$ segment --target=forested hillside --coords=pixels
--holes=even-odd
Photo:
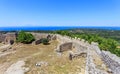
[[[91,34],[95,34],[102,37],[107,38],[111,38],[116,40],[120,42],[120,30],[109,30],[95,29],[72,29],[74,30],[69,30],[72,31],[74,33],[78,33]]]

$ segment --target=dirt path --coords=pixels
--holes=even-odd
[[[40,54],[40,52],[36,53],[35,53],[22,59],[19,59],[21,60],[15,63],[11,62],[6,62],[2,64],[0,64],[0,74],[24,74],[25,69],[24,71],[22,67],[23,65],[24,67],[25,63],[24,61],[27,59]],[[0,54],[0,57],[5,56],[9,54],[12,54],[16,52],[14,51],[10,51],[12,52],[7,52]]]
[[[16,52],[14,51],[10,51],[12,52],[8,52],[0,53],[0,57],[5,56],[9,54],[12,54]]]
[[[6,44],[8,45],[4,45],[0,47],[0,49],[2,49],[6,48],[10,46],[10,44]]]
[[[24,62],[27,59],[40,54],[40,52],[33,54],[32,55],[24,58],[23,58],[23,60],[19,61],[11,65],[10,67],[8,63],[6,63],[0,67],[0,70],[2,70],[3,71],[3,74],[24,74],[29,68],[26,68],[22,66],[25,66],[25,62]],[[9,68],[7,68],[8,66]],[[1,69],[2,67],[3,69]],[[5,70],[7,70],[5,71]],[[7,69],[6,68],[7,68]],[[0,72],[1,72],[1,71]]]
[[[0,64],[0,74],[4,74],[4,73],[8,67],[12,64],[11,62],[7,62],[7,63]]]
[[[26,63],[22,60],[20,61],[19,61],[13,64],[6,70],[4,74],[24,74],[25,71],[23,67],[25,64]]]

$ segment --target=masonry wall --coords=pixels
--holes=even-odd
[[[101,54],[103,60],[107,65],[113,72],[115,74],[119,74],[120,68],[120,63],[119,63],[111,58],[110,56],[105,53],[105,51],[102,51]]]
[[[38,40],[42,38],[47,38],[48,34],[42,33],[32,33],[33,36],[34,34],[35,39]]]
[[[87,51],[87,47],[88,43],[80,40],[78,39],[74,39],[67,36],[55,35],[57,36],[57,40],[58,40],[60,44],[57,49],[59,50],[60,48],[59,49],[60,45],[65,45],[66,47],[66,43],[72,43],[72,47],[77,50],[75,51],[78,52],[86,52]]]
[[[61,44],[59,47],[60,50],[59,51],[61,52],[69,50],[72,50],[73,44],[72,42],[68,42],[68,43]]]
[[[0,42],[4,42],[6,36],[2,34],[0,34]]]
[[[87,54],[87,46],[83,46],[80,44],[76,42],[73,42],[73,44],[74,50],[75,48],[77,52],[86,52]]]
[[[117,62],[119,61],[117,61],[104,52],[100,50],[97,43],[92,42],[92,44],[88,44],[90,43],[83,41],[85,40],[75,39],[69,38],[71,37],[57,35],[58,42],[59,41],[61,41],[61,44],[68,42],[72,42],[73,44],[73,48],[74,46],[76,50],[80,52],[80,51],[84,51],[84,49],[87,53],[86,65],[86,69],[85,74],[108,74],[108,73],[103,71],[96,68],[94,63],[93,60],[92,56],[91,55],[91,50],[95,50],[97,54],[101,56],[101,58],[105,63],[111,70],[113,73],[114,74],[119,74],[120,68],[120,63]]]
[[[101,51],[97,45],[93,44],[92,47],[96,52],[99,56],[100,55],[105,64],[110,68],[113,73],[114,74],[119,74],[120,68],[120,58],[116,56],[114,56],[114,59],[112,55],[113,55],[115,54],[111,54],[109,51]],[[109,54],[107,53],[109,52]],[[110,55],[111,55],[112,56],[110,56]],[[117,59],[117,60],[116,61],[116,59]]]
[[[32,31],[32,35],[34,35],[35,39],[38,40],[42,38],[47,38],[50,40],[56,40],[56,35],[45,33],[33,33]],[[49,38],[48,37],[49,35]]]
[[[15,41],[16,40],[16,36],[15,33],[7,33],[4,41],[5,44],[10,44],[11,39],[12,40]]]
[[[0,34],[0,42],[2,42],[6,44],[9,44],[11,40],[15,41],[16,40],[16,36],[15,33],[8,33],[6,34]]]

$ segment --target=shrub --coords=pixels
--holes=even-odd
[[[30,43],[35,40],[34,36],[30,33],[27,33],[23,31],[20,31],[18,34],[17,38],[17,42],[25,43],[29,44],[27,43]]]
[[[43,38],[42,37],[41,42],[45,45],[49,44],[49,40],[47,38]]]

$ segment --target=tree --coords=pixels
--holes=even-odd
[[[23,31],[20,31],[18,34],[17,38],[17,42],[25,43],[29,44],[27,43],[32,43],[33,40],[34,42],[35,38],[31,33],[27,33]]]

